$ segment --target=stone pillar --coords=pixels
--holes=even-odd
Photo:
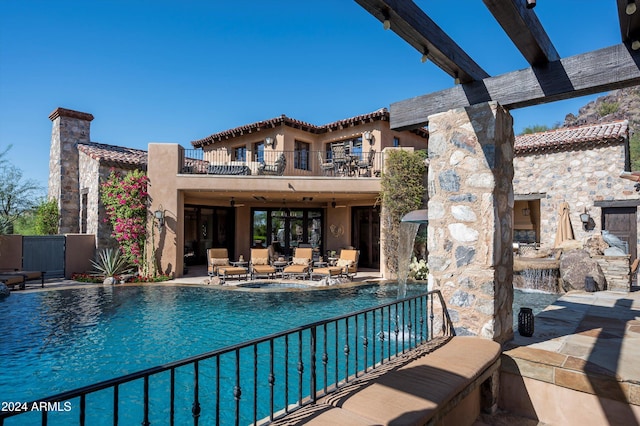
[[[512,189],[514,140],[512,119],[509,113],[495,102],[452,110],[429,117],[429,157],[430,161],[428,182],[429,200],[428,242],[430,278],[433,288],[441,290],[458,335],[481,335],[501,343],[512,338],[513,264],[512,241],[513,187]]]
[[[94,117],[90,114],[61,108],[57,108],[50,114],[49,119],[53,122],[51,140],[49,169],[48,198],[57,200],[60,213],[59,233],[78,233],[80,220],[79,165],[77,144],[83,142],[90,142],[90,124]]]

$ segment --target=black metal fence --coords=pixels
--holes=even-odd
[[[166,425],[205,424],[267,424],[338,389],[358,377],[383,365],[390,360],[427,342],[437,336],[450,336],[455,334],[440,291],[432,291],[419,296],[407,298],[366,310],[322,321],[124,376],[21,405],[3,406],[5,411],[0,412],[0,425],[49,424],[79,425],[158,424]],[[4,395],[3,400],[11,399],[9,395]]]
[[[233,153],[225,149],[206,151],[199,149],[185,149],[181,169],[182,174],[236,175],[309,176],[362,177],[379,177],[383,167],[383,154],[375,151],[368,151],[364,152],[360,150],[348,152],[339,157],[328,151],[280,151],[244,152],[240,158],[235,158]]]

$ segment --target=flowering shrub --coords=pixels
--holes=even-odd
[[[122,252],[130,263],[141,266],[143,259],[143,246],[146,238],[147,206],[148,194],[147,190],[148,178],[142,171],[136,170],[128,173],[123,177],[112,170],[107,180],[102,184],[100,189],[102,202],[105,207],[108,220],[111,224],[113,229],[112,236],[118,241]]]
[[[414,256],[409,266],[409,274],[413,279],[418,280],[427,280],[429,270],[426,261],[423,259],[417,260],[415,256]]]

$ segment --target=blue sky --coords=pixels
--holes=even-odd
[[[421,63],[420,54],[391,31],[383,31],[382,25],[352,0],[205,1],[123,0],[67,1],[0,0],[0,150],[12,143],[9,160],[46,189],[51,125],[48,116],[57,106],[92,113],[91,141],[146,149],[149,142],[173,142],[190,148],[190,142],[220,131],[283,114],[319,125],[372,111],[400,100],[452,87],[454,81],[430,62]],[[497,75],[528,66],[480,0],[463,0],[460,7],[450,0],[417,0],[418,4],[489,74]],[[540,0],[535,10],[562,58],[621,42],[614,0]],[[553,125],[598,96],[591,96],[513,111],[516,133],[533,124]]]

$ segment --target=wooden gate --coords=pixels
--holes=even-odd
[[[65,271],[65,236],[61,235],[53,236],[23,236],[23,270],[46,271],[46,278],[64,277]]]
[[[632,261],[637,258],[637,234],[636,207],[608,207],[602,209],[602,229],[610,232],[618,237],[623,241],[628,244],[628,254],[630,254]]]

